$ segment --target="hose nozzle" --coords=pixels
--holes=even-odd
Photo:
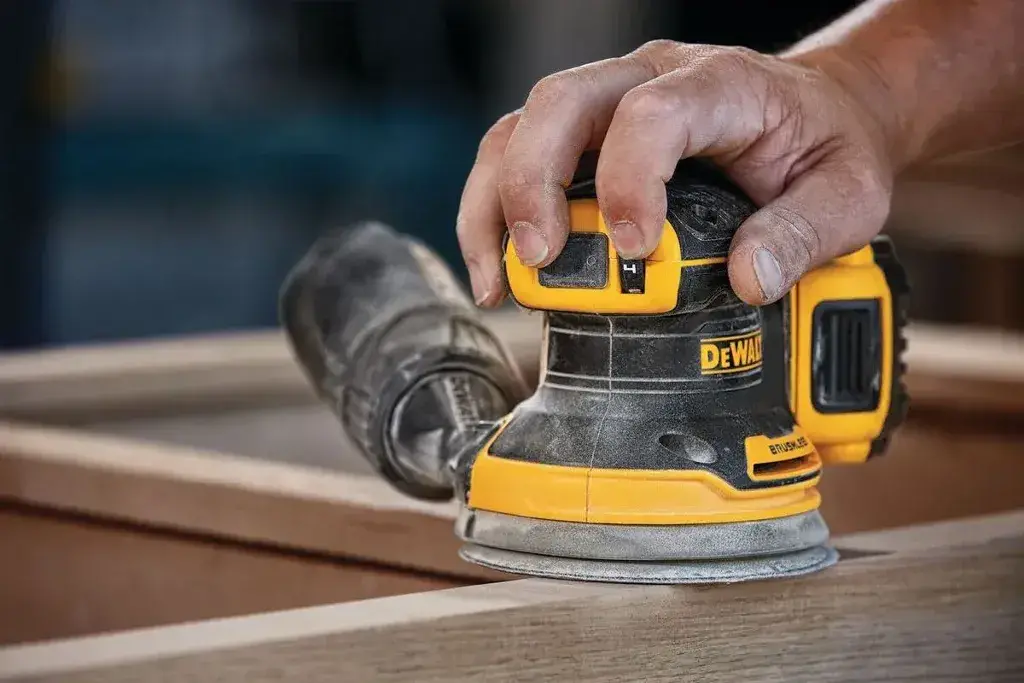
[[[482,322],[476,308],[440,258],[420,242],[377,222],[367,222],[325,235],[315,243],[288,276],[280,292],[280,317],[296,359],[321,398],[332,410],[365,456],[383,477],[409,495],[426,499],[447,499],[453,495],[453,458],[469,450],[527,394],[525,383],[505,346]]]

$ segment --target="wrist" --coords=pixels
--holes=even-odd
[[[836,45],[782,55],[783,60],[807,67],[823,75],[841,89],[867,120],[866,123],[875,129],[881,147],[895,174],[914,162],[920,150],[912,123],[906,113],[911,109],[894,87],[892,79],[873,59],[846,46]]]

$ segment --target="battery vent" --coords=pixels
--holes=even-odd
[[[815,308],[813,323],[812,397],[816,409],[823,413],[872,411],[878,407],[882,365],[880,306],[878,300],[836,301],[823,302]]]

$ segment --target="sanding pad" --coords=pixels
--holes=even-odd
[[[654,584],[692,584],[727,583],[797,576],[820,571],[838,562],[838,552],[828,544],[828,528],[817,511],[777,519],[748,522],[694,525],[616,525],[551,521],[463,509],[455,529],[465,543],[459,553],[467,561],[501,571],[541,577],[604,582]]]

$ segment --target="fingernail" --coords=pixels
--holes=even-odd
[[[639,258],[644,252],[644,243],[643,236],[639,229],[632,222],[626,221],[622,221],[613,224],[611,228],[611,236],[617,252],[624,258],[629,259]]]
[[[522,262],[529,266],[534,266],[540,263],[547,257],[549,248],[543,234],[531,224],[526,222],[517,222],[510,228],[510,234],[515,246],[517,254]]]
[[[782,272],[779,264],[774,255],[762,246],[755,250],[753,257],[753,263],[756,276],[761,289],[766,299],[771,300],[777,296],[783,284]]]
[[[475,262],[469,265],[470,282],[475,302],[478,306],[483,304],[490,296],[490,286],[488,281],[483,275],[479,267]]]

